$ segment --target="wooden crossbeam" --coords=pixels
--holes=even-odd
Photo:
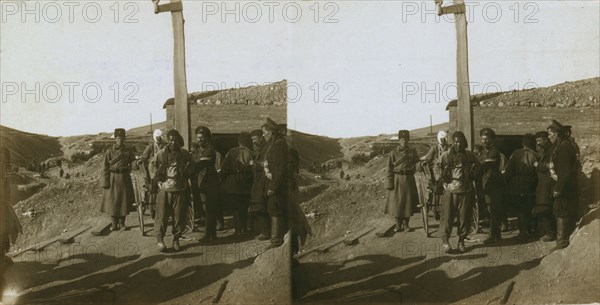
[[[69,232],[60,236],[59,241],[60,243],[65,244],[73,242],[75,236],[76,236],[91,228],[91,226],[87,225],[85,225],[74,231]]]
[[[343,241],[346,245],[352,245],[356,243],[357,243],[358,239],[363,236],[367,234],[375,229],[374,227],[369,227],[371,228],[366,228],[360,231],[355,234],[348,237]]]

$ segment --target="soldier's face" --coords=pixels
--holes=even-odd
[[[270,130],[263,127],[262,129],[263,133],[263,136],[264,138],[267,142],[270,141],[273,135],[273,131]]]
[[[487,135],[482,135],[481,138],[482,143],[484,147],[488,147],[492,145],[493,141],[494,140]]]
[[[407,147],[408,143],[408,140],[404,138],[401,138],[399,139],[400,147],[403,148]]]
[[[464,142],[461,138],[457,137],[454,137],[453,140],[453,144],[458,151],[464,151],[466,147],[465,143]]]
[[[171,149],[175,149],[175,150],[179,148],[176,137],[171,135],[169,136],[168,137],[168,144]]]
[[[553,143],[555,143],[558,137],[558,135],[554,130],[550,129],[546,130],[548,131],[548,136],[549,140]]]
[[[204,134],[200,133],[196,134],[196,136],[197,140],[200,145],[203,145],[207,143],[208,139]]]
[[[117,146],[121,146],[123,143],[124,145],[125,139],[124,137],[116,137],[115,140],[115,142]]]
[[[543,148],[547,145],[548,139],[543,137],[539,138],[536,138],[536,145],[539,147]]]
[[[253,144],[257,146],[259,146],[263,144],[264,138],[261,136],[253,136],[252,139]]]

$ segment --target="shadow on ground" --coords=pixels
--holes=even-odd
[[[301,297],[297,301],[303,303],[343,302],[362,303],[394,303],[399,304],[450,303],[459,301],[494,287],[514,277],[523,270],[527,270],[539,265],[541,258],[515,265],[508,264],[485,267],[476,267],[456,277],[450,278],[446,272],[438,269],[442,264],[457,260],[457,264],[463,264],[467,261],[485,258],[486,254],[470,255],[466,254],[461,256],[443,256],[426,259],[422,256],[404,259],[387,255],[370,255],[362,256],[346,261],[341,265],[321,262],[313,263],[304,263],[295,269],[296,274],[295,283],[303,283],[297,286],[295,295]]]

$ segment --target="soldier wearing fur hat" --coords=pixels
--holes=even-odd
[[[547,129],[549,138],[553,145],[550,155],[550,163],[548,164],[551,180],[551,188],[553,211],[556,218],[557,230],[556,249],[563,249],[569,245],[570,220],[575,217],[574,212],[577,206],[576,195],[576,184],[577,174],[576,170],[577,162],[576,152],[568,136],[568,130],[561,124],[557,121],[553,120],[551,125]]]
[[[131,164],[135,159],[135,155],[132,149],[125,145],[126,131],[121,128],[117,128],[114,132],[115,144],[108,148],[104,154],[102,187],[105,189],[101,207],[101,211],[110,215],[112,221],[111,230],[113,231],[119,229],[123,232],[126,228],[125,223],[125,217],[133,207],[133,204],[135,200],[133,186],[130,174],[131,168]]]
[[[384,213],[395,217],[396,223],[395,232],[410,231],[409,223],[409,219],[417,209],[419,202],[418,192],[414,175],[419,158],[415,149],[409,146],[409,140],[410,138],[408,130],[399,130],[398,135],[400,144],[397,148],[390,152],[387,165],[387,174],[386,187],[388,191],[388,195],[385,203],[382,209]]]

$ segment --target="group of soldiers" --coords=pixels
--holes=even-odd
[[[210,129],[203,125],[195,129],[196,140],[189,153],[184,147],[183,137],[175,130],[169,130],[164,138],[160,129],[154,132],[153,141],[139,158],[125,144],[125,129],[115,129],[115,144],[105,151],[103,178],[104,197],[101,210],[111,216],[111,230],[125,230],[125,218],[135,200],[131,175],[132,167],[142,171],[146,192],[149,196],[145,200],[157,206],[152,212],[158,251],[163,252],[168,250],[164,240],[168,224],[172,219],[172,248],[175,252],[182,250],[179,241],[187,225],[189,207],[194,206],[194,220],[205,224],[205,234],[199,241],[203,243],[213,243],[217,238],[217,226],[223,226],[223,207],[229,207],[233,212],[235,235],[244,235],[255,228],[260,228],[257,240],[270,240],[270,247],[278,247],[283,244],[283,237],[288,228],[292,230],[292,246],[297,250],[298,239],[304,241],[310,229],[296,201],[298,190],[296,179],[299,161],[298,151],[288,145],[286,139],[287,127],[268,118],[261,129],[239,133],[238,146],[229,150],[223,159],[216,150]]]
[[[445,253],[453,251],[449,241],[453,225],[457,224],[458,245],[457,250],[462,253],[466,252],[465,241],[473,230],[478,231],[479,215],[489,214],[489,236],[483,241],[485,245],[502,240],[501,226],[507,219],[507,212],[514,212],[518,219],[519,227],[518,241],[525,241],[535,237],[538,220],[545,234],[540,239],[546,242],[556,241],[556,250],[568,247],[570,231],[573,227],[577,206],[577,177],[580,170],[579,147],[571,136],[571,127],[553,120],[547,130],[523,135],[522,148],[515,150],[508,160],[496,147],[496,132],[490,128],[480,129],[480,142],[475,152],[469,151],[466,136],[460,131],[452,132],[450,145],[445,130],[437,134],[438,143],[430,148],[427,154],[420,159],[415,149],[409,146],[409,131],[403,130],[399,131],[400,146],[389,154],[386,185],[389,192],[382,211],[396,218],[396,231],[412,230],[409,226],[409,217],[416,211],[419,201],[414,174],[419,169],[427,172],[430,179],[431,204],[437,219],[440,214],[440,230],[442,234],[442,248]]]

